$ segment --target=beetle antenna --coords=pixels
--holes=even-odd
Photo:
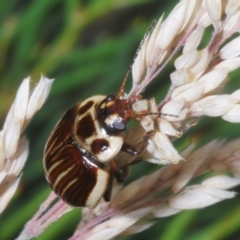
[[[137,49],[134,55],[132,63],[129,67],[129,68],[124,78],[121,86],[119,91],[117,95],[117,96],[119,99],[121,95],[122,97],[125,88],[126,82],[133,64],[134,64],[135,60],[137,57],[141,49],[141,48],[148,36],[150,36],[156,24],[156,20],[153,20],[151,24],[147,30]]]
[[[163,113],[159,113],[159,116],[163,116],[176,117],[176,118],[180,116],[178,115],[171,114]]]
[[[162,116],[178,117],[180,116],[177,115],[164,113],[156,112],[145,112],[147,113],[140,114],[137,116],[143,117],[144,116],[155,115],[159,117]]]
[[[132,65],[131,65],[128,70],[124,78],[121,86],[119,91],[117,95],[117,96],[119,99],[121,95],[122,96],[124,92],[125,87],[127,79],[129,75],[130,70]]]

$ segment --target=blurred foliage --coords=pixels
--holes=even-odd
[[[31,75],[33,86],[42,74],[55,79],[50,95],[45,105],[36,115],[25,133],[30,140],[30,154],[17,193],[7,208],[0,217],[0,239],[7,240],[15,239],[27,221],[33,215],[50,192],[50,189],[45,180],[42,165],[42,154],[45,143],[52,128],[64,112],[82,99],[92,95],[116,93],[127,70],[132,61],[134,53],[141,39],[152,20],[160,17],[163,12],[168,13],[177,1],[117,0],[34,0],[0,0],[0,112],[0,123],[2,124],[14,98],[17,88],[24,77]],[[235,239],[240,238],[240,211],[239,196],[234,199],[225,201],[202,210],[185,211],[175,216],[153,220],[157,223],[148,230],[133,236],[122,238],[126,240],[135,239],[195,239]],[[215,118],[204,118],[182,138],[176,141],[176,147],[181,150],[193,139],[201,145],[215,138],[224,138],[231,139],[239,136],[240,128],[239,124],[231,124]],[[41,236],[36,239],[66,239],[72,234],[80,219],[80,209],[75,209],[55,223]],[[174,67],[170,65],[162,73],[148,88],[144,93],[144,97],[154,97],[159,100],[163,98],[169,86],[169,74]],[[133,167],[128,182],[133,180],[157,167],[143,162]],[[225,91],[230,92],[239,87],[238,79],[239,71],[235,71],[231,75],[231,79]],[[130,89],[131,81],[127,85],[127,89]]]

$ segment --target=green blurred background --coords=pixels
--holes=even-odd
[[[105,94],[116,93],[131,62],[136,49],[146,30],[153,20],[159,18],[163,12],[168,13],[178,1],[116,0],[20,0],[0,0],[0,123],[2,124],[14,98],[18,87],[24,77],[31,75],[33,86],[39,78],[41,73],[55,80],[48,99],[42,109],[37,113],[25,133],[30,141],[30,154],[18,189],[14,197],[4,212],[0,215],[0,239],[7,240],[14,239],[19,233],[24,225],[39,208],[40,203],[44,201],[51,191],[45,180],[42,165],[42,154],[45,143],[51,130],[64,112],[80,100],[96,94]],[[195,240],[206,239],[240,239],[240,196],[231,200],[222,202],[202,210],[185,211],[175,216],[156,220],[156,224],[150,229],[138,234],[120,239],[168,239],[172,240],[183,239]],[[225,138],[229,139],[238,137],[240,132],[240,124],[231,124],[217,118],[203,118],[198,125],[190,130],[179,140],[174,143],[179,150],[185,147],[194,137],[200,145],[216,138]],[[64,240],[71,236],[80,219],[80,209],[75,209],[55,223],[42,235],[36,239],[57,239]],[[166,93],[169,86],[169,74],[173,69],[172,62],[144,93],[144,97],[154,97],[158,100],[162,99]],[[128,182],[157,168],[156,165],[142,163],[132,167]],[[240,86],[238,78],[240,72],[236,71],[230,75],[231,80],[224,91],[229,93]],[[131,79],[126,86],[128,91],[131,86]]]

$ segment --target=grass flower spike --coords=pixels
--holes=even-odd
[[[28,141],[22,134],[25,129],[33,116],[41,107],[45,101],[48,95],[52,82],[53,81],[42,76],[38,84],[37,84],[34,89],[31,93],[30,84],[30,78],[24,79],[18,90],[16,97],[6,118],[3,128],[0,133],[0,176],[0,189],[1,189],[0,200],[1,204],[0,211],[1,213],[5,208],[11,199],[16,190],[21,177],[21,173],[24,166],[26,162],[29,150],[29,146]]]

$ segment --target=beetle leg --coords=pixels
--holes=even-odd
[[[129,171],[129,166],[118,167],[114,161],[113,159],[110,163],[110,176],[108,185],[103,197],[106,202],[109,202],[111,198],[112,189],[114,180],[114,176],[119,183],[120,183],[124,181],[128,175]]]
[[[110,161],[110,172],[109,170],[110,175],[109,182],[106,190],[103,197],[106,202],[110,201],[111,197],[112,188],[114,180],[115,177],[118,183],[120,183],[124,181],[128,175],[129,171],[129,165],[136,163],[139,160],[134,161],[128,165],[121,166],[117,166],[117,165],[114,160]],[[125,142],[124,141],[121,150],[125,152],[133,155],[138,156],[144,151],[147,146],[149,138],[156,132],[153,130],[146,133],[143,138],[142,145],[140,148],[141,149],[138,149],[130,144]]]
[[[128,165],[120,167],[121,171],[121,182],[124,182],[127,177],[129,174],[129,166]]]
[[[148,132],[143,136],[142,145],[139,149],[138,149],[130,144],[125,142],[124,141],[121,149],[121,151],[128,153],[132,155],[138,156],[142,154],[142,153],[146,148],[148,144],[148,141],[155,132],[154,130]]]
[[[115,177],[117,181],[117,182],[121,183],[124,182],[124,181],[128,175],[129,171],[129,169],[128,165],[124,166],[117,166],[115,162],[114,161],[113,159],[110,164],[111,170]]]

